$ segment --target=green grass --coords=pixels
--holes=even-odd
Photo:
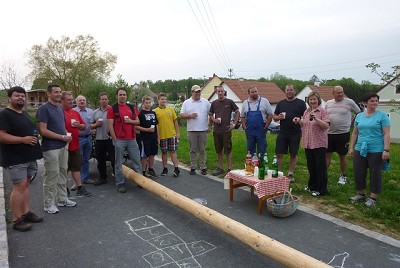
[[[328,171],[329,178],[328,183],[329,195],[316,198],[303,190],[308,181],[308,173],[304,149],[300,148],[295,173],[296,183],[292,184],[293,193],[301,198],[301,203],[314,208],[320,211],[372,230],[384,233],[397,239],[400,239],[400,173],[399,165],[400,161],[400,144],[396,144],[392,143],[390,149],[391,170],[387,172],[383,172],[383,191],[378,200],[377,208],[366,208],[363,203],[357,204],[353,204],[349,201],[349,197],[355,194],[353,163],[352,158],[347,158],[348,168],[347,172],[348,184],[339,186],[337,182],[339,175],[339,159],[337,154],[333,154],[332,163]],[[240,130],[235,130],[232,135],[233,147],[233,169],[243,169],[246,153],[246,141],[244,132]],[[180,162],[185,165],[189,165],[189,146],[185,127],[180,127],[181,137],[178,152],[178,157]],[[207,156],[207,169],[211,171],[217,168],[217,156],[215,152],[212,133],[208,134],[206,150]],[[274,154],[276,135],[268,134],[268,155],[270,162]],[[284,173],[287,174],[288,164],[288,156],[286,155],[284,159]],[[225,158],[224,160],[224,168],[227,168]],[[369,186],[366,187],[368,192]]]

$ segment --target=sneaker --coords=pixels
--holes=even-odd
[[[217,168],[212,174],[213,176],[217,176],[221,175],[225,172],[224,169],[220,168]]]
[[[295,181],[294,174],[293,173],[289,173],[287,177],[290,181],[290,183],[294,183]]]
[[[318,191],[314,191],[310,194],[312,194],[312,196],[316,197],[321,195],[322,194]]]
[[[49,207],[45,207],[44,210],[45,211],[49,214],[55,214],[59,212],[58,208],[54,205],[50,205]]]
[[[364,195],[358,194],[352,197],[350,197],[350,200],[353,202],[363,201],[366,200],[366,196]]]
[[[126,191],[126,189],[124,185],[120,185],[119,187],[118,185],[118,192],[123,193],[127,192]]]
[[[36,178],[37,174],[37,172],[35,172],[35,174],[30,178],[29,183],[32,183],[35,178]]]
[[[95,181],[91,179],[89,179],[85,181],[82,181],[83,184],[94,184]]]
[[[310,192],[311,193],[312,192],[308,186],[307,185],[304,189],[304,191]]]
[[[147,175],[153,178],[157,178],[158,176],[152,168],[150,171],[150,168],[147,172]]]
[[[83,196],[88,197],[92,196],[92,194],[86,190],[86,188],[82,186],[82,187],[77,189],[76,196],[81,197]]]
[[[196,170],[195,169],[191,169],[190,171],[190,175],[195,175],[196,174]]]
[[[13,222],[13,229],[16,230],[23,232],[25,232],[31,230],[32,226],[31,224],[26,223],[22,217],[17,220]]]
[[[370,207],[375,207],[376,203],[376,200],[375,200],[371,198],[367,198],[365,204],[364,202],[365,206]]]
[[[75,183],[74,184],[71,188],[70,190],[72,191],[76,191],[78,187]]]
[[[202,169],[201,172],[202,175],[207,175],[207,170],[206,169]]]
[[[165,167],[164,166],[162,173],[159,175],[164,176],[166,176],[168,173],[168,169]]]
[[[43,218],[38,216],[32,212],[30,211],[21,217],[24,219],[22,220],[26,222],[35,223],[42,222],[44,219]]]
[[[98,186],[104,184],[108,183],[107,182],[107,180],[102,178],[98,179],[96,182],[95,180],[94,186]]]
[[[322,194],[320,192],[316,191],[312,191],[311,194],[313,196],[319,196]]]
[[[174,175],[174,177],[178,177],[180,173],[180,172],[179,168],[175,168],[173,173]]]
[[[347,181],[347,177],[345,175],[341,174],[338,181],[338,184],[343,185],[345,185]]]
[[[57,203],[57,206],[60,207],[75,207],[77,203],[68,199],[61,201]]]

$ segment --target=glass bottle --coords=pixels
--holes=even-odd
[[[252,174],[252,158],[249,150],[248,152],[245,159],[245,171],[246,175],[248,175]]]
[[[271,168],[273,172],[272,171],[272,176],[273,178],[277,178],[278,176],[278,165],[276,156],[275,154],[272,162],[272,168]]]

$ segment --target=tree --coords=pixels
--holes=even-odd
[[[107,52],[101,54],[98,44],[91,35],[84,36],[80,35],[74,39],[64,36],[59,40],[50,38],[45,45],[34,45],[28,52],[28,64],[32,70],[30,74],[33,79],[44,79],[59,84],[66,90],[70,90],[76,95],[80,94],[84,83],[92,79],[106,79],[114,68],[118,57]]]
[[[400,67],[399,65],[391,67],[392,71],[390,72],[378,72],[378,70],[381,66],[378,64],[374,63],[370,63],[365,66],[365,67],[372,70],[371,71],[371,72],[377,74],[381,79],[384,84],[388,83],[391,80],[395,77],[397,76],[397,80],[400,81],[400,76],[397,75],[397,70],[400,69]]]
[[[104,92],[108,93],[109,97],[109,104],[112,104],[116,102],[116,98],[115,91],[116,90],[113,85],[103,80],[99,79],[92,79],[84,82],[83,87],[81,94],[85,96],[89,105],[93,108],[97,108],[99,105],[99,93]]]
[[[371,63],[366,65],[366,68],[370,68],[372,73],[376,73],[380,77],[384,84],[389,84],[393,86],[394,88],[398,88],[400,85],[400,74],[398,74],[398,70],[400,69],[399,65],[390,67],[392,68],[392,72],[378,72],[378,70],[381,66],[375,63]],[[394,99],[393,99],[391,100],[390,101],[393,108],[389,111],[392,112],[400,113],[400,106],[399,102]],[[397,80],[397,83],[391,83],[396,80]]]
[[[27,83],[27,78],[19,71],[15,64],[15,63],[10,60],[10,61],[3,61],[0,67],[0,90],[8,89],[14,86],[23,86]]]

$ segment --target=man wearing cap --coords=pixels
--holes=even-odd
[[[258,95],[258,91],[257,87],[252,87],[248,89],[249,98],[243,102],[241,111],[242,125],[243,129],[246,131],[247,147],[247,151],[250,151],[251,155],[255,155],[253,154],[256,153],[256,145],[258,153],[264,155],[266,152],[267,143],[266,138],[266,133],[269,126],[272,120],[272,115],[273,113],[272,108],[268,100]]]
[[[191,89],[192,97],[184,101],[180,114],[181,118],[187,120],[187,129],[188,137],[190,148],[190,156],[191,168],[190,175],[196,175],[197,159],[197,154],[199,154],[199,163],[202,175],[207,175],[206,160],[206,154],[205,149],[207,137],[208,129],[208,116],[210,108],[210,103],[206,99],[201,97],[201,89],[199,85],[194,85]]]

